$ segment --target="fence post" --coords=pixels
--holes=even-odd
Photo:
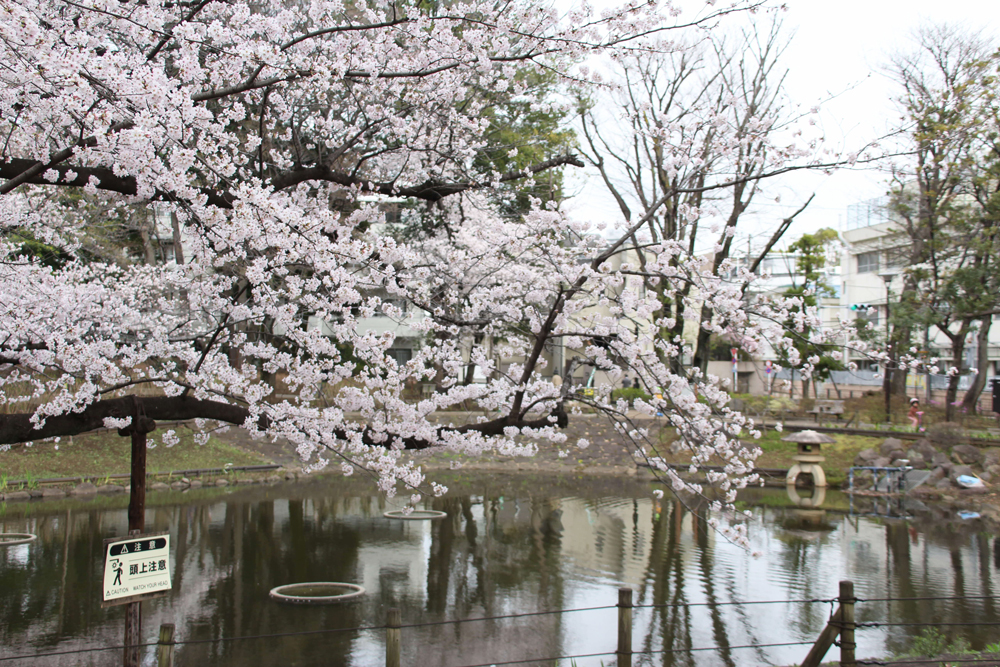
[[[631,588],[624,587],[619,589],[618,610],[618,636],[617,659],[617,667],[632,667],[632,601],[633,592]]]
[[[839,599],[840,607],[842,612],[840,638],[841,645],[840,650],[841,658],[840,663],[841,667],[856,667],[855,648],[855,600],[853,582],[849,581],[840,581]]]
[[[387,613],[386,630],[386,667],[400,667],[401,655],[401,616],[399,608],[390,608]]]
[[[161,624],[157,649],[157,667],[174,667],[174,636],[175,628],[174,624]]]

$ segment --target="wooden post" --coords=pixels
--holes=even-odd
[[[842,617],[842,609],[838,608],[814,644],[806,658],[802,662],[800,667],[818,667],[839,633]]]
[[[174,667],[174,634],[175,628],[174,624],[161,624],[157,652],[157,667]]]
[[[138,397],[133,396],[135,411],[130,426],[119,430],[119,436],[131,436],[130,500],[128,510],[128,535],[137,535],[144,531],[147,434],[156,428],[155,422],[142,414],[141,406]],[[140,667],[141,619],[141,602],[129,602],[126,607],[123,665],[127,667]]]
[[[841,667],[856,667],[855,648],[855,611],[854,606],[855,602],[853,582],[849,581],[840,581],[839,597],[840,607],[842,613],[840,634],[841,640],[841,658],[840,663]]]
[[[618,634],[617,667],[631,667],[632,663],[632,611],[633,605],[632,600],[633,592],[631,588],[625,587],[619,589],[618,612]]]
[[[137,428],[131,431],[131,442],[130,499],[128,510],[128,516],[129,532],[135,531],[142,532],[144,528],[146,472],[147,438],[146,432],[142,432]]]
[[[400,667],[401,661],[401,616],[399,608],[390,608],[387,613],[386,630],[386,667]]]

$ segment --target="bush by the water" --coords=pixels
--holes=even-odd
[[[960,636],[951,641],[938,628],[925,628],[918,637],[914,638],[910,650],[898,657],[904,658],[927,657],[933,658],[944,654],[953,655],[967,655],[972,653],[968,639]]]

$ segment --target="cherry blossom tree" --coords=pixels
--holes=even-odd
[[[466,452],[530,453],[540,445],[573,446],[560,431],[569,413],[587,403],[611,416],[675,488],[702,489],[682,481],[606,386],[587,396],[571,382],[554,385],[547,350],[558,340],[579,360],[616,378],[627,368],[663,396],[635,407],[644,414],[664,412],[697,466],[718,457],[726,468],[708,478],[731,501],[736,488],[753,480],[752,423],[727,408],[728,395],[719,379],[677,372],[684,343],[657,335],[670,325],[658,312],[662,298],[690,299],[689,285],[716,317],[712,324],[751,352],[777,334],[789,311],[782,304],[748,304],[743,295],[749,276],[720,261],[706,268],[673,238],[643,236],[643,230],[673,195],[663,192],[610,241],[540,202],[516,217],[499,216],[489,196],[500,188],[530,187],[537,174],[581,162],[572,154],[556,155],[507,171],[497,168],[484,107],[503,97],[540,110],[556,102],[531,81],[603,85],[587,63],[598,57],[676,50],[676,32],[706,26],[757,3],[708,4],[687,16],[670,4],[632,2],[595,16],[585,7],[564,15],[533,4],[473,2],[459,4],[235,1],[0,0],[0,222],[2,315],[0,444],[23,443],[105,427],[136,428],[153,420],[209,420],[292,442],[314,468],[332,463],[373,472],[385,491],[425,488],[421,471],[400,458],[401,450],[443,446]],[[183,261],[135,263],[92,252],[96,210],[130,224],[155,208],[184,233]],[[406,320],[425,334],[425,344],[410,362],[398,365],[386,354],[394,338],[362,325],[375,313]],[[433,209],[440,223],[407,235],[386,224],[377,197],[403,198]],[[465,425],[437,423],[435,412],[475,400],[487,415]],[[51,263],[21,249],[21,237],[58,249],[67,259]],[[406,386],[436,378],[440,391],[417,402],[403,400]],[[485,385],[460,381],[470,359],[490,372]],[[276,396],[278,374],[290,393]]]

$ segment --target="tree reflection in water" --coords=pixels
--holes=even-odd
[[[790,664],[801,660],[806,648],[743,650],[733,646],[814,639],[828,617],[830,605],[799,603],[752,607],[728,604],[741,601],[827,598],[836,594],[838,579],[854,579],[860,597],[911,597],[993,594],[997,546],[970,526],[851,519],[834,510],[756,508],[750,542],[764,554],[757,560],[722,540],[708,526],[707,508],[651,499],[644,487],[589,490],[580,484],[571,491],[543,483],[511,488],[492,478],[477,491],[433,500],[428,507],[448,513],[440,522],[408,522],[383,519],[382,512],[397,507],[381,498],[356,495],[337,482],[205,493],[185,504],[164,504],[149,510],[147,527],[171,532],[174,590],[169,598],[144,603],[144,638],[154,642],[159,623],[174,622],[181,642],[381,625],[388,607],[400,607],[405,624],[615,604],[618,585],[636,588],[635,644],[644,665]],[[100,609],[102,539],[126,532],[124,503],[110,509],[67,500],[59,505],[7,505],[0,530],[35,532],[39,539],[27,550],[0,550],[0,656],[119,644],[123,608]],[[409,664],[457,665],[614,650],[615,609],[404,629],[404,660]],[[187,644],[178,647],[177,664],[371,665],[383,660],[383,632],[375,630]],[[858,606],[858,619],[948,623],[997,618],[993,600],[957,602],[871,602]],[[272,602],[266,595],[273,586],[301,581],[344,581],[363,585],[369,592],[359,603],[341,606],[297,607]],[[902,650],[908,636],[879,629],[859,634],[862,656]],[[121,658],[116,652],[47,658],[46,665],[112,665]],[[986,630],[968,635],[975,649],[994,639]]]

